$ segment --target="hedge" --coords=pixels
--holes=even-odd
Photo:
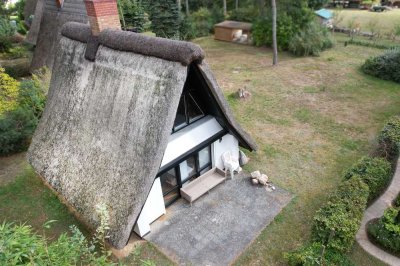
[[[364,183],[368,185],[369,189],[369,194],[368,201],[370,202],[379,196],[383,190],[387,187],[392,177],[391,165],[386,159],[382,158],[363,157],[355,164],[345,173],[344,178],[347,180],[356,175],[360,177]]]
[[[361,68],[364,73],[386,80],[390,80],[395,82],[400,83],[400,48],[395,48],[397,49],[392,49],[388,50],[382,55],[375,57],[370,58],[366,60],[364,64]]]
[[[390,118],[380,133],[378,140],[381,147],[382,152],[384,153],[385,157],[389,159],[393,159],[397,157],[399,155],[400,141],[400,116],[395,116],[391,118]]]
[[[388,251],[396,254],[400,254],[400,216],[399,209],[391,207],[384,211],[384,215],[380,218],[369,223],[367,227],[367,231],[369,236],[372,240],[374,242],[381,246]]]
[[[324,206],[318,210],[314,218],[312,232],[313,241],[324,244],[328,248],[340,252],[346,252],[350,250],[353,244],[357,232],[360,225],[364,210],[365,210],[369,193],[369,189],[360,176],[354,175],[352,178],[341,183],[336,192],[332,195]]]

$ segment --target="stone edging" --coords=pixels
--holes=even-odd
[[[398,194],[400,190],[400,158],[397,162],[396,170],[392,180],[389,186],[386,190],[372,205],[368,207],[364,214],[362,221],[361,226],[356,236],[356,240],[363,249],[371,255],[384,262],[390,265],[400,265],[400,258],[390,254],[373,244],[368,238],[366,228],[366,224],[371,220],[375,218],[380,218],[383,214],[386,209],[391,206],[392,202]]]

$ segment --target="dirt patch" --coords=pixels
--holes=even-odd
[[[28,164],[26,160],[26,153],[21,153],[6,157],[0,157],[0,186],[3,186],[15,180],[15,179],[18,175],[22,174],[24,170],[28,165]]]

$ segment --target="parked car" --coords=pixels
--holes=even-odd
[[[383,6],[375,5],[377,6],[372,6],[370,10],[370,11],[375,12],[379,12],[390,11],[391,9],[391,8],[387,6]]]

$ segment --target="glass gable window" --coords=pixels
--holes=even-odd
[[[181,97],[176,116],[173,129],[173,133],[179,130],[205,116],[205,114],[201,107],[199,99],[195,91],[185,91]]]

